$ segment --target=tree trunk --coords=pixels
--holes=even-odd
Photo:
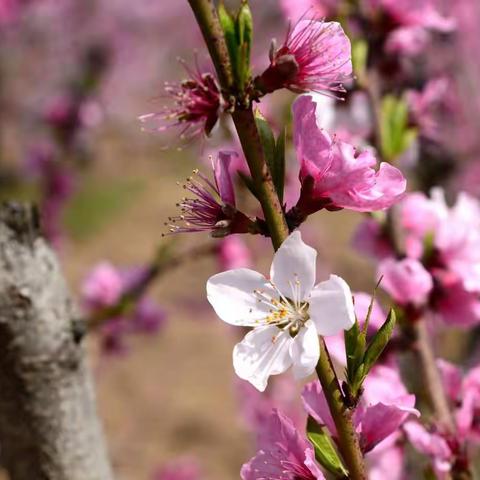
[[[40,236],[37,211],[25,205],[8,204],[0,208],[0,459],[12,480],[113,480],[101,427],[96,410],[93,384],[82,341],[84,326],[79,319],[55,254]]]

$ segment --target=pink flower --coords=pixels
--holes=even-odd
[[[454,456],[447,441],[438,433],[434,431],[430,432],[417,422],[412,421],[406,423],[403,428],[409,440],[417,451],[426,455],[432,460],[432,464],[436,475],[439,480],[449,478],[448,474],[454,461]]]
[[[439,253],[441,262],[451,271],[458,275],[467,291],[480,291],[480,206],[477,200],[464,193],[460,193],[455,205],[448,210],[448,216],[439,225],[435,233],[434,244]]]
[[[336,0],[280,0],[280,5],[287,19],[291,19],[298,20],[306,14],[313,14],[317,18],[323,18],[329,16],[333,16],[337,6],[338,6]]]
[[[179,84],[165,84],[165,93],[173,100],[173,105],[155,113],[150,113],[140,116],[139,120],[144,123],[152,120],[159,123],[155,130],[161,132],[171,127],[181,127],[180,138],[189,140],[203,132],[208,136],[218,120],[223,103],[219,87],[215,78],[212,73],[201,73],[198,66],[193,70],[185,67],[190,78]]]
[[[443,360],[438,360],[437,363],[442,374],[444,385],[452,404],[455,408],[455,416],[457,427],[457,434],[463,440],[472,440],[477,443],[480,443],[480,423],[479,419],[480,411],[480,365],[472,369],[463,377],[461,370],[452,364]]]
[[[419,258],[423,255],[423,247],[430,234],[431,238],[430,242],[433,247],[433,265],[437,268],[443,269],[456,275],[467,291],[476,292],[480,291],[480,205],[477,200],[465,193],[460,193],[456,203],[453,207],[448,207],[445,200],[443,190],[438,188],[431,191],[431,199],[420,193],[408,194],[401,204],[400,222],[407,232],[405,240],[407,253],[410,257]]]
[[[350,144],[332,139],[328,133],[318,127],[316,117],[316,105],[311,96],[298,97],[293,106],[294,120],[294,139],[296,151],[300,164],[300,178],[302,189],[297,208],[305,214],[309,214],[322,208],[336,210],[344,208],[364,212],[386,209],[399,200],[406,187],[406,180],[398,169],[386,163],[381,163],[378,171],[373,170],[378,162],[370,149],[359,153]]]
[[[353,237],[352,242],[353,247],[359,252],[370,257],[372,260],[381,260],[394,255],[394,252],[389,239],[387,232],[384,232],[383,225],[375,219],[371,218],[365,218],[359,225]]]
[[[202,477],[199,466],[195,460],[188,458],[183,458],[170,462],[159,469],[153,476],[152,480],[200,480]]]
[[[355,424],[360,436],[360,446],[366,454],[390,436],[396,433],[409,415],[419,416],[421,414],[414,408],[416,396],[408,394],[399,377],[398,373],[392,368],[383,366],[377,366],[371,371],[364,384],[365,392],[361,400],[362,404],[357,408],[354,419]],[[336,429],[319,382],[315,381],[307,385],[302,392],[302,397],[306,410],[318,423],[326,426],[332,435],[336,437]]]
[[[456,27],[453,19],[442,16],[438,10],[433,0],[368,0],[365,2],[374,8],[381,8],[398,24],[404,26],[420,26],[442,32],[449,32]]]
[[[89,273],[84,282],[82,288],[82,293],[85,305],[90,310],[92,310],[114,305],[120,298],[123,292],[123,283],[121,274],[114,266],[107,262],[101,262]]]
[[[453,31],[455,27],[455,19],[443,17],[432,0],[365,0],[365,4],[373,10],[372,16],[378,15],[377,11],[380,10],[388,17],[389,23],[394,26],[386,42],[386,50],[391,53],[398,53],[406,55],[416,55],[422,52],[430,41],[431,31],[436,31],[446,33]]]
[[[242,380],[238,380],[239,408],[247,428],[255,435],[259,449],[263,446],[268,438],[271,425],[271,415],[273,408],[279,408],[292,422],[296,428],[304,428],[306,419],[306,415],[302,410],[298,408],[298,392],[293,377],[284,376],[282,377],[277,377],[270,384],[266,392],[261,393],[257,389],[247,382]]]
[[[405,245],[407,255],[412,258],[422,258],[425,239],[427,235],[433,235],[436,230],[448,214],[445,203],[440,199],[435,191],[433,201],[427,197],[422,193],[416,192],[407,194],[400,204],[400,212],[399,219],[400,225],[405,231]]]
[[[125,354],[128,350],[126,340],[128,336],[135,334],[149,335],[157,333],[166,322],[166,312],[152,300],[145,296],[137,299],[135,304],[131,305],[128,311],[111,312],[111,317],[103,318],[108,311],[108,307],[115,307],[121,301],[123,296],[140,284],[145,274],[145,268],[139,268],[122,271],[108,262],[101,262],[89,273],[82,285],[82,302],[87,313],[93,317],[99,314],[102,321],[100,328],[100,341],[103,353],[110,354]]]
[[[188,178],[183,188],[193,194],[196,198],[185,198],[176,205],[181,208],[181,215],[169,218],[170,233],[196,232],[209,231],[213,237],[222,237],[234,233],[247,233],[252,221],[242,213],[236,210],[235,196],[230,167],[232,158],[238,154],[234,152],[219,152],[218,157],[211,157],[212,168],[214,175],[214,184],[197,170],[193,172],[199,179],[192,177]]]
[[[261,76],[255,80],[256,86],[262,93],[269,93],[281,88],[287,88],[295,92],[303,92],[314,91],[323,93],[330,92],[344,92],[342,83],[350,78],[352,74],[351,53],[351,45],[340,24],[336,22],[326,22],[302,19],[297,22],[293,29],[288,31],[285,43],[277,50],[270,53],[270,65]]]
[[[452,112],[452,101],[449,102],[449,93],[452,86],[447,78],[442,77],[434,79],[428,82],[422,91],[417,91],[411,90],[407,92],[407,98],[413,119],[420,128],[422,135],[428,138],[435,139],[439,139],[439,129],[438,127],[440,116],[448,111]]]
[[[435,288],[432,300],[432,307],[439,317],[446,325],[455,326],[461,328],[470,328],[476,325],[480,322],[480,300],[477,292],[472,292],[466,291],[462,283],[455,274],[442,270],[436,270],[432,272],[435,280]]]
[[[386,41],[385,48],[386,52],[393,54],[402,54],[408,56],[415,56],[420,54],[427,46],[430,39],[430,36],[427,30],[419,26],[407,26],[395,29],[388,37]]]
[[[378,269],[378,276],[383,277],[381,285],[398,304],[419,306],[425,304],[433,287],[433,280],[430,274],[419,261],[409,258],[405,258],[401,260],[396,260],[392,258],[388,258],[381,262]]]
[[[232,235],[221,240],[218,253],[218,260],[222,271],[245,267],[248,268],[252,266],[252,256],[248,247],[241,237]]]
[[[268,420],[269,424],[268,432],[265,436],[264,443],[259,451],[248,463],[244,464],[241,470],[241,480],[263,480],[267,479],[284,480],[321,480],[326,479],[315,460],[314,448],[298,432],[290,419],[274,409]]]
[[[40,209],[42,220],[43,233],[48,240],[55,245],[58,245],[63,235],[62,228],[62,218],[66,204],[73,193],[75,189],[75,180],[73,172],[70,165],[62,161],[58,151],[52,145],[46,144],[40,144],[35,146],[29,154],[26,160],[26,173],[36,179],[37,179],[40,185],[42,195]]]
[[[369,480],[405,480],[404,473],[404,452],[402,447],[395,444],[383,446],[383,444],[369,453],[368,457],[369,473]],[[387,444],[388,440],[383,443]]]

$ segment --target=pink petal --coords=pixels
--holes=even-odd
[[[238,153],[231,151],[220,151],[216,158],[212,157],[212,164],[217,188],[221,198],[224,203],[230,205],[235,206],[235,196],[233,184],[230,171],[230,165],[233,157],[238,157]]]

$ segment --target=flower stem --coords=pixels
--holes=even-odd
[[[188,0],[194,14],[203,36],[216,71],[222,88],[225,92],[229,93],[233,86],[233,75],[228,50],[215,6],[211,0]]]
[[[349,478],[353,480],[367,480],[363,456],[360,447],[357,433],[356,433],[352,418],[352,411],[345,406],[340,386],[327,347],[322,337],[320,340],[320,358],[316,370],[332,416],[337,430],[338,438],[338,446],[349,472]]]
[[[266,162],[265,155],[255,121],[251,104],[245,105],[243,101],[236,102],[235,109],[232,115],[255,186],[257,195],[262,207],[274,248],[278,249],[289,233],[283,210],[274,186],[270,172]],[[212,0],[188,0],[200,27],[218,76],[224,96],[228,98],[235,93],[235,86],[233,82],[232,70],[227,47],[221,26],[219,22],[218,15]]]
[[[245,109],[237,109],[232,115],[249,168],[256,187],[256,192],[259,198],[275,251],[279,248],[284,239],[288,236],[289,232],[284,213],[274,186],[270,171],[266,163],[263,148],[256,125],[252,108]]]
[[[413,352],[422,372],[422,378],[428,398],[428,401],[433,411],[436,420],[452,435],[455,431],[455,425],[440,373],[437,366],[432,346],[429,337],[425,320],[420,320],[415,323],[413,327],[415,341]]]
[[[278,249],[289,233],[283,209],[275,189],[269,169],[266,162],[264,151],[257,128],[251,104],[245,105],[244,98],[237,98],[235,105],[235,110],[232,115],[249,168],[255,185],[256,193],[261,204],[274,249]],[[354,480],[365,480],[366,476],[362,453],[352,419],[352,412],[346,408],[341,390],[327,349],[322,339],[320,339],[321,351],[320,359],[316,369],[338,431],[338,439],[339,447],[350,473],[348,477]],[[236,93],[228,51],[215,7],[212,0],[188,0],[198,22],[214,64],[223,92],[227,97],[232,96]],[[243,92],[238,93],[243,96]]]

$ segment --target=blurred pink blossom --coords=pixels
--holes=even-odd
[[[165,311],[154,301],[143,294],[127,312],[112,313],[112,317],[104,319],[100,329],[102,352],[109,354],[122,354],[128,351],[126,339],[131,334],[156,334],[164,324],[166,319]],[[82,286],[82,302],[87,314],[93,317],[97,314],[103,314],[106,308],[116,306],[122,297],[141,282],[145,274],[145,269],[140,268],[121,270],[107,262],[101,262],[92,269],[85,279]]]
[[[480,409],[480,366],[475,367],[463,375],[461,369],[450,363],[440,359],[437,363],[441,371],[445,388],[449,396],[452,405],[455,409],[455,418],[457,426],[457,432],[460,439],[473,441],[478,444],[480,441],[480,423],[479,419]]]
[[[407,258],[400,260],[396,260],[392,258],[387,258],[381,262],[378,268],[378,277],[382,277],[381,285],[398,304],[419,306],[425,304],[429,295],[433,288],[433,283],[432,276],[418,260]]]
[[[449,97],[452,87],[451,82],[445,77],[441,77],[429,81],[422,91],[411,90],[407,92],[407,99],[413,119],[420,129],[421,134],[427,138],[438,139],[440,134],[439,127],[439,123],[442,114],[449,110],[453,110],[453,106],[451,101],[449,101]]]
[[[245,267],[248,268],[252,266],[252,256],[250,250],[242,238],[237,235],[231,235],[221,240],[219,245],[218,260],[222,271]]]
[[[280,4],[283,11],[288,20],[297,20],[306,15],[312,16],[316,18],[323,18],[329,16],[333,16],[334,13],[338,4],[337,0],[280,0]]]
[[[352,246],[359,252],[369,257],[374,260],[381,260],[394,255],[394,252],[389,240],[387,232],[383,232],[383,225],[375,219],[371,218],[365,218],[359,225],[356,230],[352,239]]]
[[[189,458],[185,458],[179,459],[170,462],[158,469],[157,472],[153,475],[152,480],[199,480],[203,479],[200,469],[196,460]]]
[[[449,474],[454,460],[454,456],[447,441],[436,431],[429,431],[418,422],[411,421],[406,423],[403,428],[409,440],[416,450],[428,456],[432,461],[432,465],[438,480],[445,480],[450,477]]]
[[[385,14],[390,20],[394,27],[386,41],[386,48],[388,52],[409,55],[416,55],[422,52],[430,40],[430,32],[435,31],[445,33],[452,32],[456,26],[455,20],[451,17],[443,16],[439,10],[434,0],[364,0],[364,6],[370,9],[370,15],[374,16],[381,12]]]

